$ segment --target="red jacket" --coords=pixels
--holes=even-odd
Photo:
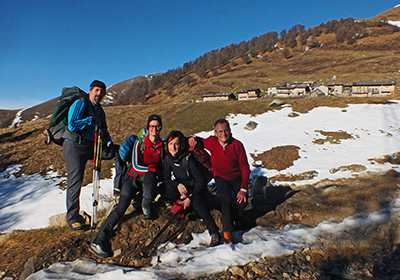
[[[142,175],[148,172],[154,172],[161,167],[162,157],[163,142],[160,138],[155,144],[151,143],[148,136],[146,136],[143,142],[144,148],[143,152],[141,152],[141,145],[139,141],[140,140],[136,140],[133,147],[132,158],[132,162],[128,174],[134,177],[138,175]]]
[[[210,151],[211,155],[211,160],[212,166],[214,170],[214,176],[219,176],[228,181],[237,179],[241,177],[242,183],[240,188],[247,191],[249,180],[250,170],[244,146],[243,146],[242,142],[231,137],[230,141],[223,147],[219,142],[217,136],[210,136],[205,139],[199,137],[203,142],[206,149]]]

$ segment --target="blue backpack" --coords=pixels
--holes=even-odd
[[[120,146],[119,151],[120,158],[125,162],[130,162],[132,157],[133,146],[136,140],[140,141],[141,152],[143,153],[144,149],[144,145],[143,144],[144,138],[148,135],[148,131],[146,128],[142,128],[139,133],[138,135],[133,135],[135,134],[130,135],[124,143]]]

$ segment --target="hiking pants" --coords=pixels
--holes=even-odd
[[[86,163],[89,159],[93,159],[94,146],[93,142],[76,143],[72,141],[66,140],[63,144],[63,155],[65,162],[67,174],[66,206],[67,210],[66,218],[68,225],[70,225],[75,222],[84,222],[83,217],[79,215],[80,205],[80,199],[79,201]],[[101,158],[108,159],[114,159],[116,172],[114,180],[114,185],[120,185],[123,177],[124,172],[126,172],[126,167],[124,162],[119,157],[118,150],[118,146],[114,145],[109,149],[105,149]]]
[[[213,218],[210,213],[210,209],[207,203],[206,190],[200,192],[194,197],[191,200],[193,208],[197,213],[204,223],[209,232],[210,235],[218,232],[218,228]],[[177,188],[169,186],[167,186],[165,195],[167,199],[174,203],[176,201],[180,198],[180,194]]]
[[[237,222],[239,217],[243,216],[244,210],[247,204],[246,202],[238,203],[237,200],[237,194],[240,190],[241,186],[241,178],[233,180],[228,181],[218,176],[214,177],[218,191],[218,196],[221,201],[221,211],[222,217],[223,231],[227,231],[231,232],[235,230],[234,222]]]
[[[154,199],[156,195],[157,185],[158,185],[158,181],[156,173],[152,172],[148,172],[142,176],[144,176],[144,177],[142,185],[143,193],[142,208],[150,209],[151,211],[151,206]]]
[[[99,245],[104,246],[109,246],[109,240],[112,236],[113,230],[122,218],[124,216],[125,212],[131,203],[132,199],[135,197],[139,190],[136,186],[135,182],[136,178],[130,175],[126,175],[123,180],[120,195],[119,201],[117,205],[110,213],[102,224],[94,238],[92,242]]]

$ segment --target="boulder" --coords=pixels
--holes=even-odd
[[[244,129],[252,131],[252,130],[256,129],[257,125],[258,125],[257,123],[253,121],[249,121],[245,126]]]
[[[269,105],[270,106],[281,106],[285,103],[284,102],[278,99],[276,99],[272,101]]]

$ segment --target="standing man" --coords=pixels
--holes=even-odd
[[[75,230],[86,230],[90,228],[90,225],[86,224],[85,219],[79,214],[80,206],[80,194],[87,160],[93,159],[94,147],[95,129],[96,125],[102,128],[102,133],[103,144],[106,144],[102,157],[104,159],[114,159],[115,163],[116,173],[114,184],[119,186],[125,168],[123,161],[119,160],[118,146],[113,145],[112,141],[107,129],[106,116],[100,103],[106,94],[106,86],[102,81],[95,80],[90,85],[90,90],[87,99],[79,99],[74,102],[69,109],[68,116],[68,130],[71,137],[67,137],[63,144],[63,155],[65,162],[67,174],[67,180],[66,203],[67,210],[66,219],[69,226]]]
[[[250,170],[244,146],[240,141],[232,137],[232,135],[229,123],[226,119],[218,119],[214,124],[214,136],[210,136],[205,139],[198,137],[190,137],[189,142],[190,146],[195,146],[198,141],[202,141],[206,149],[210,151],[211,155],[211,161],[214,171],[214,177],[218,191],[218,195],[221,201],[221,207],[223,231],[225,242],[229,244],[233,243],[233,232],[239,217],[243,215],[247,202],[247,191],[249,180]]]

